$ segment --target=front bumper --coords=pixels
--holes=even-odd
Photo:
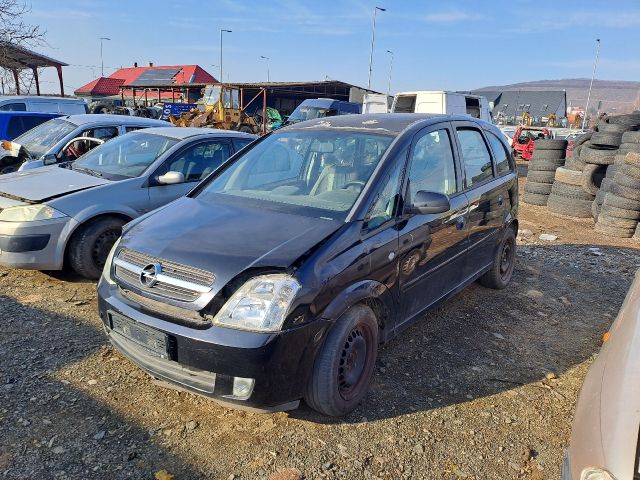
[[[64,254],[64,248],[69,234],[75,227],[77,221],[68,217],[47,220],[30,222],[0,222],[0,265],[15,268],[43,270],[59,270],[63,268]]]
[[[295,329],[276,333],[261,333],[235,330],[214,326],[198,329],[158,318],[139,305],[123,297],[117,287],[101,281],[98,286],[98,299],[99,313],[110,341],[119,351],[154,378],[180,388],[236,407],[270,411],[295,408],[303,394],[312,369],[315,355],[323,339],[329,323],[322,320],[317,320]],[[167,342],[167,359],[150,352],[112,328],[113,314],[124,316],[142,327],[166,334]],[[248,399],[233,398],[233,382],[235,377],[255,379],[253,390]]]

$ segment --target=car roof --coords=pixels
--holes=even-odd
[[[164,126],[168,125],[168,122],[148,118],[123,115],[109,114],[79,114],[75,115],[67,115],[63,117],[78,126],[97,122],[118,125],[137,125]]]
[[[143,133],[151,133],[181,140],[196,136],[211,136],[241,138],[256,139],[256,135],[228,130],[208,128],[186,127],[152,127],[144,130]]]
[[[376,114],[363,114],[341,115],[304,121],[280,129],[280,131],[307,129],[332,129],[337,128],[359,130],[370,133],[377,133],[391,135],[397,135],[414,124],[421,123],[427,125],[444,121],[471,121],[483,125],[492,125],[486,122],[467,115],[452,115],[409,113],[378,113]]]
[[[29,95],[31,96],[24,95],[20,96],[10,95],[0,95],[0,101],[9,100],[17,100],[17,101],[30,99],[34,99],[46,101],[57,102],[64,101],[62,102],[85,103],[84,100],[76,98],[55,97],[49,96],[45,96]]]

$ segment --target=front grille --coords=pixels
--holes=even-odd
[[[127,285],[165,297],[184,302],[192,302],[199,298],[201,294],[208,292],[215,279],[214,275],[209,272],[173,262],[163,260],[128,249],[122,249],[114,261],[115,267],[114,272],[116,280]],[[140,281],[141,270],[151,264],[159,264],[161,273],[157,274],[157,281],[152,285],[143,285]]]
[[[125,248],[118,253],[118,258],[130,263],[139,267],[144,267],[152,263],[157,262],[161,264],[163,272],[172,277],[204,286],[211,286],[215,280],[215,276],[209,272],[189,266],[161,259]]]
[[[142,310],[146,311],[154,315],[172,322],[182,323],[188,326],[198,328],[204,328],[210,324],[210,320],[202,316],[196,311],[188,310],[170,305],[165,302],[157,301],[141,295],[129,289],[119,287],[119,293],[125,298],[138,304]]]

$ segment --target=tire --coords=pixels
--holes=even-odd
[[[620,197],[623,197],[631,200],[640,201],[640,190],[625,187],[614,182],[609,188],[609,192]]]
[[[602,123],[598,125],[598,133],[622,134],[628,130],[630,130],[628,126],[621,124]]]
[[[538,183],[553,183],[555,176],[555,171],[529,171],[527,175],[527,181]]]
[[[602,189],[600,190],[599,190],[595,197],[594,202],[601,206],[604,202],[604,198],[606,194],[606,191],[605,193]]]
[[[79,227],[73,235],[67,247],[67,258],[72,269],[78,274],[88,279],[94,280],[99,278],[102,272],[106,259],[111,248],[120,235],[125,221],[119,218],[113,217],[102,217],[89,222]]]
[[[562,151],[567,149],[568,144],[567,140],[551,139],[540,139],[534,141],[535,146],[534,155],[536,150],[558,150]]]
[[[624,155],[621,155],[623,160],[622,164],[624,165],[628,165],[636,167],[640,167],[640,155],[635,152],[630,152]]]
[[[366,394],[377,356],[378,338],[378,324],[374,312],[366,305],[359,304],[351,307],[338,319],[330,331],[316,356],[311,376],[305,396],[306,403],[316,411],[329,416],[343,416],[356,408]],[[345,364],[351,364],[352,368],[359,370],[359,374],[345,371]],[[354,376],[349,379],[349,372]]]
[[[610,188],[610,187],[613,183],[613,179],[614,178],[610,177],[609,178],[605,177],[602,181],[599,191],[604,192],[608,192]]]
[[[585,200],[561,196],[562,195],[550,194],[547,205],[550,212],[572,217],[583,218],[588,218],[592,217],[592,208],[593,200]]]
[[[634,127],[640,126],[640,116],[636,114],[628,114],[626,115],[620,115],[609,117],[607,123],[612,124],[617,124],[626,125],[630,131]]]
[[[552,184],[548,183],[527,182],[525,186],[525,192],[529,193],[538,194],[549,195],[551,192]]]
[[[618,149],[618,154],[625,155],[628,153],[640,153],[640,144],[636,143],[622,143]]]
[[[586,164],[585,162],[581,161],[579,157],[578,157],[574,154],[575,155],[567,159],[564,168],[574,171],[581,172]]]
[[[605,165],[613,164],[615,160],[616,150],[607,149],[603,150],[599,149],[595,149],[591,147],[583,147],[581,154],[581,158],[585,163]]]
[[[625,175],[621,172],[617,172],[614,177],[614,183],[615,183],[621,186],[626,187],[633,189],[640,190],[640,179],[639,179]]]
[[[594,230],[605,235],[622,238],[630,238],[635,234],[635,229],[623,228],[619,228],[613,227],[603,224],[599,222],[596,222]]]
[[[592,204],[592,216],[594,220],[596,220],[601,210],[601,207],[595,200]]]
[[[606,174],[606,166],[593,164],[588,164],[583,171],[582,178],[582,186],[584,190],[588,193],[592,195],[596,195],[601,185],[602,181]]]
[[[576,146],[580,146],[589,141],[593,134],[592,132],[588,132],[578,137],[574,140],[574,151],[576,147]]]
[[[531,162],[534,162],[538,160],[549,160],[566,159],[566,150],[539,150],[535,149],[532,155]]]
[[[581,171],[572,170],[565,167],[559,167],[555,172],[555,180],[566,184],[575,185],[582,185],[583,181],[583,175]]]
[[[516,239],[515,234],[512,228],[508,228],[503,239],[497,249],[491,269],[480,277],[478,281],[482,285],[488,288],[499,290],[503,289],[510,283],[514,270],[516,258]]]
[[[590,202],[594,200],[595,195],[588,193],[580,186],[566,184],[559,182],[554,182],[552,189],[553,194],[569,198],[569,199],[586,200],[590,201]]]
[[[592,145],[617,148],[622,142],[622,133],[605,133],[597,132],[592,136],[591,141]]]
[[[549,195],[541,194],[537,194],[525,192],[523,198],[524,203],[541,206],[546,206],[548,199]]]
[[[640,132],[636,131],[627,131],[623,133],[622,140],[623,144],[630,143],[640,144]]]
[[[607,176],[609,173],[609,169],[614,168],[614,173],[617,171],[624,175],[637,179],[640,179],[640,167],[628,164],[617,166],[612,166],[608,167]]]
[[[529,164],[529,170],[536,171],[547,171],[554,172],[559,167],[564,166],[564,159],[549,160],[551,159],[532,159]]]
[[[638,224],[638,220],[634,220],[622,218],[614,217],[605,214],[603,206],[603,210],[598,217],[597,222],[603,225],[616,228],[631,229],[635,230]]]
[[[604,197],[603,205],[628,210],[636,210],[640,211],[640,200],[636,200],[628,199],[624,197],[616,195],[610,192],[607,192]]]
[[[607,205],[603,205],[602,212],[609,217],[613,217],[621,219],[633,220],[637,221],[640,220],[640,211],[636,210],[625,209],[614,207]]]
[[[603,182],[606,180],[611,181],[614,177],[617,170],[618,172],[618,165],[613,164],[615,165],[611,165],[607,166],[605,178],[604,177]]]

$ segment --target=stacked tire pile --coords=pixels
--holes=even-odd
[[[525,186],[523,201],[530,204],[546,206],[551,193],[557,169],[565,164],[567,140],[540,139],[535,141],[535,149],[528,165],[527,182]]]
[[[616,156],[615,172],[604,196],[603,204],[596,220],[595,230],[606,235],[624,238],[640,238],[640,230],[638,226],[640,218],[640,132],[628,132],[624,134],[623,145],[627,145],[622,152],[627,152]],[[637,151],[628,151],[631,147]]]

